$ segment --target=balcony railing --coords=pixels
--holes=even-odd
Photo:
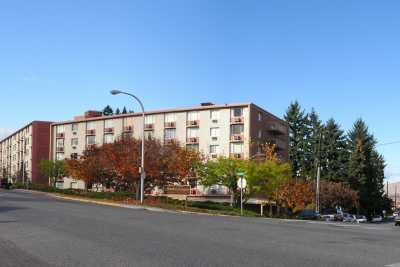
[[[64,147],[56,147],[56,152],[61,153],[63,153],[65,151]]]
[[[283,135],[286,134],[287,130],[287,128],[281,125],[277,124],[271,124],[268,129],[271,133],[279,135]]]
[[[244,117],[232,117],[231,119],[231,123],[234,124],[240,124],[244,123]]]
[[[63,133],[57,133],[56,136],[56,138],[60,139],[65,138],[65,134]]]
[[[124,132],[127,133],[133,132],[133,127],[131,126],[125,126],[124,128]]]
[[[243,159],[244,158],[244,154],[242,153],[231,153],[230,156],[231,158],[238,159]]]
[[[165,128],[176,128],[176,122],[165,122]]]
[[[95,135],[96,134],[96,130],[92,129],[90,130],[86,130],[86,135]]]
[[[188,126],[186,127],[198,127],[199,125],[199,120],[191,120],[187,121],[186,125]]]
[[[105,128],[104,131],[104,133],[114,133],[114,128]]]
[[[198,144],[199,142],[199,138],[197,137],[190,137],[192,138],[187,138],[187,144]]]
[[[231,142],[240,142],[244,141],[244,137],[243,134],[232,134],[231,137]]]
[[[164,144],[167,145],[171,145],[175,143],[176,143],[176,139],[172,138],[170,139],[164,139]]]
[[[149,124],[145,124],[145,130],[153,130],[154,128],[154,124],[152,123],[147,123]]]

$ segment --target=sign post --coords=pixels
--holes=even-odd
[[[244,190],[247,186],[247,182],[245,178],[244,179],[244,174],[242,171],[241,173],[237,173],[237,175],[239,178],[237,184],[238,188],[240,188],[241,196],[241,216],[243,216],[243,188]]]

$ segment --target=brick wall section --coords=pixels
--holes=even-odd
[[[49,160],[50,146],[50,134],[51,122],[47,122],[34,121],[32,124],[32,182],[35,183],[48,184],[48,179],[42,176],[40,172],[40,160]]]
[[[253,156],[257,154],[257,148],[260,144],[264,144],[267,142],[277,142],[279,143],[277,152],[282,161],[287,162],[289,158],[289,127],[287,123],[283,120],[277,117],[257,106],[251,103],[250,108],[250,136],[251,142],[250,151],[250,155]],[[278,133],[278,132],[271,131],[271,126],[275,125],[282,126],[283,131]],[[262,116],[262,120],[260,122],[258,117],[260,112]],[[259,138],[259,130],[261,130],[262,134],[261,138]]]

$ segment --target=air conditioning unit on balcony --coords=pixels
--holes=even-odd
[[[195,120],[193,121],[189,121],[187,122],[187,126],[191,127],[195,127],[199,125],[199,122]]]
[[[166,128],[175,128],[176,127],[176,123],[174,122],[166,122],[165,125]]]
[[[65,136],[65,134],[63,133],[57,133],[57,138],[64,138]]]
[[[211,154],[211,158],[215,159],[219,157],[218,156],[217,154]]]
[[[86,133],[88,135],[95,135],[95,131],[96,132],[93,128],[93,130],[87,130]]]
[[[196,138],[188,138],[188,143],[198,143],[199,139],[195,137]]]
[[[78,148],[76,146],[72,146],[72,150],[73,148],[74,150]]]
[[[124,128],[124,132],[132,132],[133,131],[133,127],[131,126],[125,126]]]
[[[212,141],[218,141],[218,137],[212,137]]]
[[[218,123],[218,120],[217,119],[213,119],[212,122],[213,123]]]
[[[242,154],[240,153],[236,153],[232,156],[236,159],[241,159],[242,158]]]
[[[104,131],[106,133],[113,133],[114,132],[114,128],[105,128]]]
[[[230,120],[234,123],[242,123],[243,122],[243,118],[241,117],[234,117]]]
[[[77,131],[73,131],[72,133],[73,135],[77,135]]]
[[[242,141],[243,139],[242,135],[233,135],[233,136],[232,140],[235,141]]]

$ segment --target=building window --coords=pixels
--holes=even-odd
[[[104,137],[104,142],[105,144],[109,144],[114,142],[114,134],[105,134]]]
[[[72,138],[74,139],[71,139],[71,146],[78,146],[79,141],[78,140],[80,139],[76,138]]]
[[[263,117],[262,119],[262,114],[260,111],[258,114],[258,121],[262,121]]]
[[[60,161],[63,160],[64,160],[65,156],[64,158],[64,153],[56,153],[56,160]]]
[[[61,125],[57,126],[57,130],[56,128],[57,134],[65,133],[63,132],[65,132],[65,128],[64,125]]]
[[[232,111],[232,117],[242,117],[243,115],[243,108],[234,108]]]
[[[95,136],[87,136],[86,139],[86,144],[89,145],[94,145],[96,144],[96,140]]]
[[[71,126],[71,130],[74,132],[78,131],[78,124],[77,123],[73,123]]]
[[[244,149],[244,147],[243,143],[231,143],[231,153],[235,154],[239,154],[243,153]]]
[[[217,140],[219,138],[220,134],[220,128],[216,127],[212,128],[210,130],[210,135],[213,140]]]
[[[240,124],[236,124],[238,125],[231,125],[231,134],[234,135],[238,135],[243,134],[244,130],[244,125]]]
[[[190,111],[192,112],[188,112],[187,115],[187,120],[190,121],[198,121],[199,119],[199,112],[197,111]]]
[[[78,159],[78,153],[72,153],[70,157],[71,159],[76,160]]]
[[[187,138],[198,138],[199,136],[199,129],[197,128],[187,128]]]
[[[168,140],[175,139],[176,137],[176,129],[165,129],[164,136],[165,139]]]
[[[165,114],[165,122],[168,123],[172,123],[176,122],[176,114],[174,113],[169,113]]]
[[[154,124],[154,122],[155,120],[153,115],[147,115],[149,116],[145,116],[145,124]]]
[[[86,125],[87,130],[95,130],[96,126],[96,123],[93,121],[89,121],[91,122],[87,122]]]
[[[219,152],[219,145],[210,145],[210,154],[218,154]]]
[[[218,110],[211,110],[210,113],[210,117],[213,122],[217,122],[219,120],[220,116],[220,111]]]
[[[188,150],[199,151],[199,145],[197,144],[189,144],[186,146]]]
[[[148,139],[154,139],[154,132],[152,131],[146,131],[145,134],[145,138]]]
[[[56,147],[64,147],[64,139],[57,139],[56,142]]]
[[[113,120],[105,120],[104,123],[104,127],[107,128],[113,128],[114,127],[113,124]]]

